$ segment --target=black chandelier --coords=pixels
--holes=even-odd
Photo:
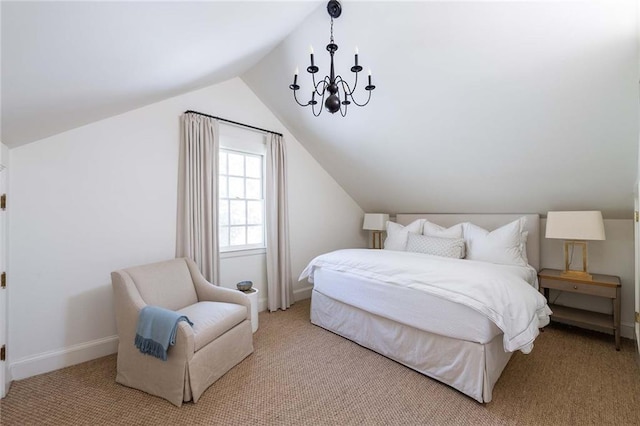
[[[298,70],[296,67],[293,83],[289,87],[293,92],[295,101],[302,107],[310,106],[315,117],[320,115],[322,111],[322,107],[318,108],[317,114],[315,107],[318,103],[316,100],[316,95],[321,98],[321,103],[323,103],[328,111],[333,114],[339,111],[343,117],[346,116],[348,106],[352,103],[358,106],[362,107],[368,104],[371,98],[371,93],[375,88],[371,81],[371,69],[368,73],[368,85],[364,88],[368,93],[367,101],[361,104],[354,99],[353,94],[357,86],[358,80],[358,74],[364,69],[358,63],[358,48],[355,49],[355,64],[351,67],[351,71],[355,74],[355,81],[352,89],[349,85],[340,75],[335,76],[334,65],[334,54],[338,49],[338,45],[334,43],[333,30],[333,20],[341,15],[341,5],[339,1],[335,0],[330,0],[327,5],[327,11],[331,18],[331,28],[330,43],[325,47],[330,54],[330,74],[317,83],[315,76],[319,69],[314,62],[314,53],[312,48],[310,48],[310,65],[306,71],[312,75],[313,85],[313,90],[311,96],[311,100],[304,104],[298,101],[296,93],[301,87],[297,84]],[[328,91],[329,95],[325,101],[325,95]]]

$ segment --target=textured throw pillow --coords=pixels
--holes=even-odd
[[[411,233],[408,235],[407,250],[405,251],[421,253],[432,255],[459,259],[464,258],[465,252],[465,241],[461,238],[446,238],[427,236]]]
[[[422,235],[444,238],[463,238],[463,229],[462,224],[457,224],[449,228],[446,228],[426,220],[424,221]]]
[[[525,251],[527,232],[523,230],[524,224],[527,219],[523,217],[519,219],[490,232],[482,228],[470,223],[463,223],[464,240],[467,246],[466,258],[472,260],[477,260],[500,264],[524,266],[528,264]]]
[[[422,230],[422,226],[424,222],[424,219],[419,219],[406,226],[405,226],[389,221],[387,223],[387,236],[384,243],[384,249],[388,250],[405,251],[409,233],[419,234]]]

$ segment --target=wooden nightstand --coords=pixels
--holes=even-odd
[[[553,312],[551,319],[561,322],[566,322],[577,325],[589,325],[614,331],[616,350],[620,351],[620,299],[621,283],[619,277],[594,273],[592,281],[561,276],[562,271],[553,269],[543,269],[538,273],[540,290],[549,301],[549,289],[597,296],[611,299],[613,306],[613,314],[610,315],[558,305],[549,304]]]

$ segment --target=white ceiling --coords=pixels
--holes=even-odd
[[[608,218],[630,217],[638,160],[638,68],[636,8],[634,0],[611,2],[585,1],[443,2],[343,2],[343,15],[335,21],[336,71],[350,81],[354,46],[359,46],[361,64],[372,69],[376,89],[367,108],[350,108],[347,118],[325,113],[316,119],[307,108],[297,107],[288,88],[294,67],[300,67],[301,98],[312,91],[306,71],[309,44],[313,44],[321,71],[327,72],[329,23],[324,1],[255,2],[2,2],[2,142],[13,147],[239,75],[366,212],[545,212],[549,210],[601,209]]]
[[[277,2],[273,1],[251,2],[232,1],[227,2],[12,2],[2,1],[2,142],[11,147],[23,144],[198,88],[203,87],[240,75],[264,56],[322,2]]]
[[[324,49],[329,37],[329,17],[324,9],[318,9],[284,41],[242,78],[366,212],[499,213],[599,209],[609,218],[631,217],[638,160],[638,63],[635,1],[604,2],[580,1],[576,2],[348,2],[333,27],[339,49],[336,55],[336,72],[352,80],[353,47],[358,45],[360,63],[371,67],[376,87],[370,104],[363,108],[351,107],[346,118],[324,112],[317,118],[294,102],[289,86],[296,64],[302,71],[298,81],[302,100],[308,100],[311,92],[310,76],[304,71],[308,63],[308,45],[313,43],[322,75],[328,71],[328,54]]]

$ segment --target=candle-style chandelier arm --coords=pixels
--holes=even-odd
[[[312,82],[315,92],[318,96],[323,96],[325,90],[327,85],[330,83],[328,83],[328,79],[326,76],[320,81],[316,83],[315,77],[315,73],[311,73],[312,75]],[[318,89],[319,85],[320,87],[322,84],[322,92]]]
[[[353,88],[351,90],[349,84],[345,81],[341,79],[341,84],[343,88],[345,95],[345,101],[343,101],[343,105],[346,102],[351,103],[351,102],[360,107],[366,106],[369,102],[371,98],[371,90],[368,90],[368,95],[367,100],[363,103],[358,102],[353,95],[355,91],[357,84],[357,78]],[[344,86],[346,86],[346,89],[344,89]]]
[[[296,95],[297,90],[293,90],[294,94],[294,98],[296,102],[299,106],[305,107],[309,105],[309,103],[304,104],[300,102],[299,101],[297,98],[297,93]]]
[[[294,98],[297,104],[302,107],[311,106],[314,116],[319,116],[322,110],[320,106],[320,108],[316,114],[314,107],[319,102],[315,100],[316,93],[321,96],[321,100],[320,104],[324,103],[324,98],[326,90],[326,86],[328,85],[328,78],[325,77],[324,79],[316,83],[314,78],[313,80],[314,86],[311,96],[311,98],[306,104],[300,102],[297,98],[297,91],[300,90],[300,86],[294,83],[295,84],[290,85],[290,89],[294,92]],[[322,90],[317,89],[322,86]]]
[[[327,85],[327,77],[317,83],[315,81],[315,77],[313,80],[313,90],[311,93],[311,99],[305,104],[299,101],[297,93],[300,88],[300,86],[296,84],[296,81],[294,77],[294,84],[289,85],[289,89],[293,90],[293,99],[295,99],[296,103],[302,107],[311,106],[311,108],[319,102],[315,100],[315,95],[322,96],[322,100],[324,101],[324,96],[325,88]],[[318,90],[319,86],[323,86],[322,91]],[[314,110],[314,115],[317,117],[320,113],[316,114]]]
[[[353,95],[357,86],[357,73],[356,78],[352,90],[350,85],[339,75],[336,78],[336,84],[340,85],[344,94],[344,100],[340,103],[343,105],[349,105],[351,102],[360,107],[366,106],[369,102],[371,98],[371,90],[367,90],[369,93],[367,100],[363,103],[356,101]]]
[[[322,106],[324,103],[325,98],[326,88],[328,84],[328,80],[326,77],[315,85],[315,78],[314,81],[314,90],[312,93],[312,99],[310,103],[312,107],[312,112],[315,117],[317,117],[321,114],[322,110]],[[321,95],[320,105],[318,109],[317,114],[314,106],[319,103],[315,100],[315,96],[316,92],[320,97]],[[322,91],[319,91],[317,87],[322,86]]]
[[[343,90],[345,94],[352,97],[357,87],[358,81],[358,74],[356,73],[355,79],[353,85],[353,89],[351,89],[351,87],[347,82],[347,81],[343,79],[341,75],[336,76],[335,80],[336,84],[340,84],[343,85]]]

